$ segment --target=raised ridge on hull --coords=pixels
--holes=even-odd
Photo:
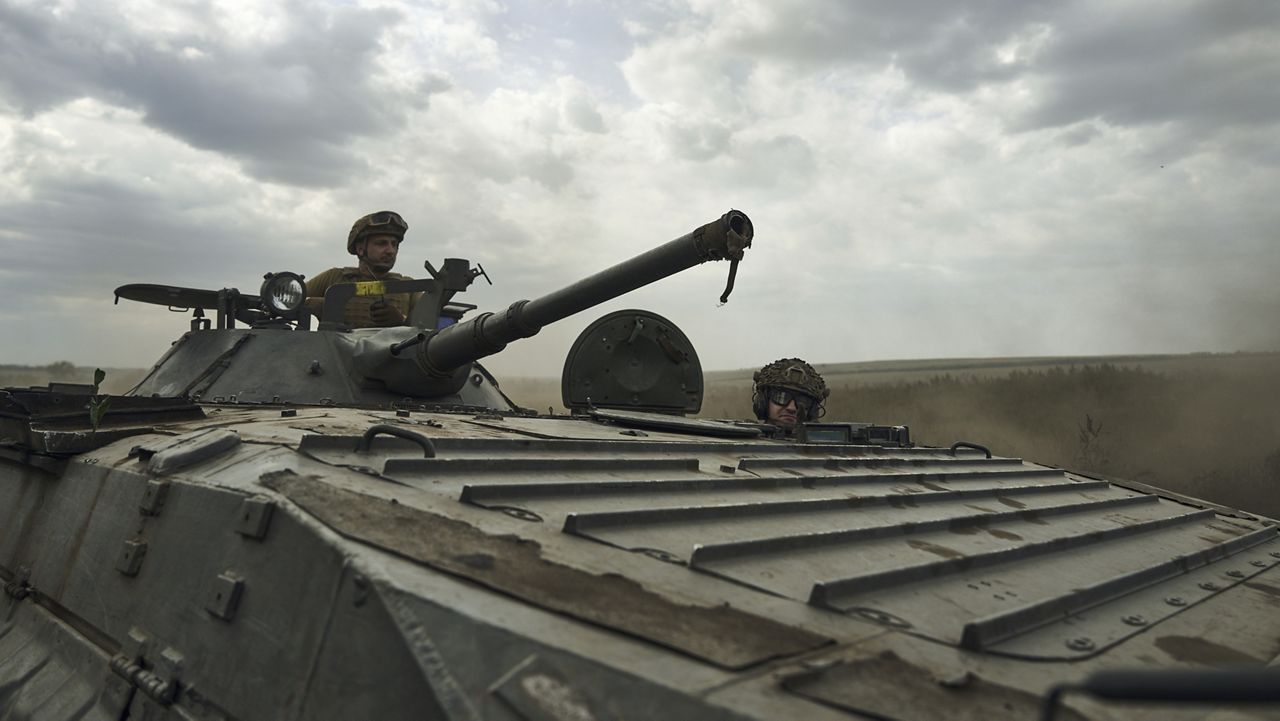
[[[1275,528],[1015,459],[954,456],[940,449],[888,449],[860,447],[785,448],[774,444],[668,441],[647,442],[530,440],[510,443],[488,439],[477,442],[486,454],[503,451],[504,462],[387,458],[383,473],[399,482],[456,495],[463,502],[561,526],[565,532],[689,567],[772,594],[872,620],[958,646],[1048,659],[1088,657],[1186,606],[1166,603],[1165,596],[1197,601],[1275,566]],[[731,450],[735,464],[699,463],[699,457]],[[450,455],[480,455],[467,441],[446,443]],[[1088,623],[1103,642],[1071,645]],[[1228,580],[1208,592],[1199,586],[1210,575]],[[518,468],[525,473],[522,482],[508,482],[505,471]],[[1018,638],[1036,632],[1035,652]],[[313,442],[340,446],[351,442],[330,437]],[[1134,607],[1129,601],[1141,591],[1152,597]],[[1051,632],[1063,636],[1056,643],[1043,642]]]

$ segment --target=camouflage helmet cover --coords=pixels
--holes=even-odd
[[[830,392],[820,374],[809,364],[798,358],[784,358],[766,365],[753,374],[754,389],[758,392],[763,387],[785,388],[805,393],[822,402],[829,396]]]
[[[408,228],[407,224],[398,213],[384,210],[368,214],[358,219],[353,225],[349,233],[347,243],[347,250],[352,256],[356,254],[355,246],[357,242],[371,235],[389,234],[395,236],[402,241]]]

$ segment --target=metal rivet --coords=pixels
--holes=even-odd
[[[876,623],[894,628],[903,629],[908,629],[912,628],[912,624],[906,620],[887,612],[872,608],[856,608],[848,610],[850,614],[857,616]]]
[[[1270,553],[1271,556],[1276,558],[1280,558],[1280,551],[1276,551]]]
[[[972,685],[977,680],[977,676],[971,671],[964,671],[951,676],[937,679],[938,684],[946,688],[959,689],[966,688]]]
[[[137,627],[132,627],[121,646],[121,651],[129,661],[136,661],[145,657],[149,654],[150,638],[143,630]]]
[[[228,621],[234,617],[244,586],[244,580],[230,571],[221,574],[216,578],[210,591],[206,605],[206,610],[213,615]]]
[[[168,481],[149,480],[139,505],[140,514],[153,516],[158,515],[166,499],[170,484]]]
[[[1265,567],[1269,565],[1267,562],[1260,560],[1255,560],[1250,562],[1252,566],[1259,567]]]
[[[1149,622],[1142,615],[1136,614],[1123,616],[1122,621],[1126,624],[1132,626],[1145,626]]]
[[[504,506],[490,506],[491,509],[500,511],[509,516],[522,520],[533,522],[540,522],[543,520],[541,516],[534,512],[523,508]]]
[[[116,569],[126,576],[135,576],[139,571],[147,550],[147,542],[138,540],[126,540],[116,563]]]
[[[683,559],[663,549],[646,548],[631,549],[638,551],[648,556],[661,561],[683,565],[684,563]]]
[[[1187,604],[1186,600],[1179,596],[1171,596],[1164,599],[1166,604],[1172,606],[1179,607],[1186,606]]]
[[[171,681],[175,681],[181,677],[185,664],[185,657],[180,653],[171,647],[166,647],[160,654],[158,669],[164,677]],[[176,686],[172,689],[176,693]]]
[[[1198,584],[1201,589],[1212,591],[1219,589],[1219,586],[1215,582],[1209,581]]]
[[[1071,649],[1077,651],[1089,651],[1094,649],[1095,645],[1093,641],[1086,637],[1077,637],[1067,640],[1066,645]]]
[[[1226,572],[1226,575],[1233,578],[1243,578],[1245,575],[1243,571],[1237,570],[1231,570]]]
[[[839,661],[836,659],[809,659],[801,662],[802,667],[809,671],[820,671],[828,669],[838,665]]]
[[[270,499],[263,497],[250,497],[243,500],[237,516],[236,532],[248,538],[259,539],[265,537],[273,514],[274,504]]]
[[[357,573],[353,575],[353,605],[356,607],[361,607],[368,601],[370,584],[368,578],[361,574]]]

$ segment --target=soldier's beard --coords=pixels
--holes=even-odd
[[[361,256],[360,261],[370,272],[376,275],[384,275],[390,272],[394,266],[394,261],[387,263],[381,263],[373,260],[366,256]]]

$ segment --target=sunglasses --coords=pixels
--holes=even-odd
[[[373,227],[385,225],[393,225],[399,228],[403,231],[407,230],[407,224],[397,213],[390,211],[383,211],[369,215],[368,226]]]
[[[807,414],[817,403],[816,399],[807,394],[783,388],[768,388],[766,396],[769,401],[785,408],[794,399],[798,413]]]

